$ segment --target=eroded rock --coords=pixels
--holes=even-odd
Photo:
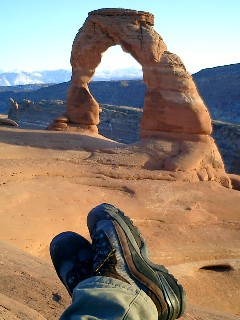
[[[196,87],[190,75],[186,70],[180,58],[176,55],[169,52],[162,38],[153,28],[154,16],[150,13],[131,10],[117,9],[103,9],[90,12],[83,26],[79,31],[73,43],[71,58],[72,70],[72,85],[68,91],[67,104],[67,114],[71,122],[86,125],[97,125],[99,121],[99,105],[89,91],[88,84],[101,61],[102,55],[110,46],[120,45],[123,50],[129,53],[142,65],[144,81],[147,87],[145,97],[144,110],[141,125],[141,137],[156,136],[158,132],[164,131],[200,134],[210,134],[212,129],[209,113],[197,91]]]
[[[19,126],[17,122],[11,119],[7,118],[0,118],[0,125],[11,126],[17,126],[15,127]]]
[[[233,174],[229,174],[229,177],[231,180],[232,185],[233,189],[240,191],[240,175]]]
[[[174,156],[170,155],[164,159],[163,169],[169,171],[195,171],[200,181],[215,180],[227,187],[231,186],[230,179],[226,174],[223,162],[213,139],[209,136],[212,131],[211,119],[207,109],[196,88],[191,76],[187,71],[181,59],[177,55],[167,51],[167,47],[162,38],[153,28],[154,22],[154,17],[151,13],[133,10],[117,9],[101,9],[89,13],[88,17],[74,39],[71,56],[72,74],[72,83],[67,96],[66,116],[69,120],[67,130],[85,130],[89,132],[97,132],[100,108],[98,103],[91,94],[88,85],[101,61],[102,55],[109,47],[119,44],[124,51],[129,53],[142,65],[143,79],[147,88],[145,95],[143,114],[140,129],[141,139],[149,139],[168,140],[173,146],[177,141],[178,151]],[[56,130],[66,130],[65,125],[55,123],[50,128]]]
[[[147,87],[145,98],[143,114],[141,125],[141,137],[157,136],[159,132],[165,131],[170,132],[201,134],[210,134],[212,130],[210,116],[207,109],[198,93],[195,85],[190,75],[186,70],[180,58],[176,55],[166,51],[162,55],[160,61],[151,66],[143,67],[144,81]]]

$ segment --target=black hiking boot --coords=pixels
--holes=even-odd
[[[133,225],[131,220],[125,216],[123,212],[109,204],[102,204],[91,210],[87,220],[88,226],[93,243],[92,244],[94,256],[93,271],[93,275],[98,275],[115,278],[137,286],[148,294],[155,304],[159,315],[159,319],[164,320],[173,320],[179,318],[183,313],[185,309],[185,294],[182,286],[178,284],[176,279],[168,273],[167,269],[160,265],[153,264],[149,259],[147,246],[138,229]]]
[[[53,238],[50,244],[50,253],[52,261],[59,278],[67,289],[71,297],[75,287],[79,284],[78,283],[90,277],[93,263],[92,247],[89,241],[88,241],[83,237],[78,234],[73,232],[68,231],[59,234]]]

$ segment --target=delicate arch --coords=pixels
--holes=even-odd
[[[141,137],[155,136],[162,132],[171,132],[201,134],[211,134],[211,120],[208,112],[196,89],[194,82],[178,56],[167,51],[166,46],[161,37],[153,28],[154,22],[154,17],[151,13],[120,9],[102,9],[91,12],[74,39],[71,56],[72,74],[72,83],[68,93],[66,114],[70,122],[94,129],[99,124],[99,105],[89,91],[88,84],[101,61],[102,55],[110,46],[120,45],[125,52],[129,53],[142,65],[144,81],[147,87],[145,97],[143,115],[141,125]]]

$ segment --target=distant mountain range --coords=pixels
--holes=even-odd
[[[18,72],[12,72],[0,73],[0,86],[12,86],[34,84],[56,84],[69,81],[71,77],[71,71],[67,70],[59,69],[61,70],[42,71],[26,72],[22,71]],[[104,81],[115,80],[121,80],[128,79],[126,80],[137,79],[142,78],[142,70],[136,67],[127,68],[115,70],[97,70],[94,76],[94,80],[98,81],[106,80]]]
[[[0,76],[0,86],[12,86],[21,85],[36,84],[57,83],[69,81],[71,76],[71,72],[69,70],[65,70],[61,69],[62,70],[46,71],[24,72],[25,71],[15,72],[11,72],[1,73]]]

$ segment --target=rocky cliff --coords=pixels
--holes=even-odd
[[[213,134],[212,134],[216,141],[219,148],[228,172],[238,174],[240,174],[240,125],[230,124],[232,123],[227,123],[219,121],[213,121]]]
[[[210,111],[212,119],[239,124],[240,124],[240,63],[231,65],[212,68],[205,69],[193,75],[193,78],[203,99],[206,103]]]

